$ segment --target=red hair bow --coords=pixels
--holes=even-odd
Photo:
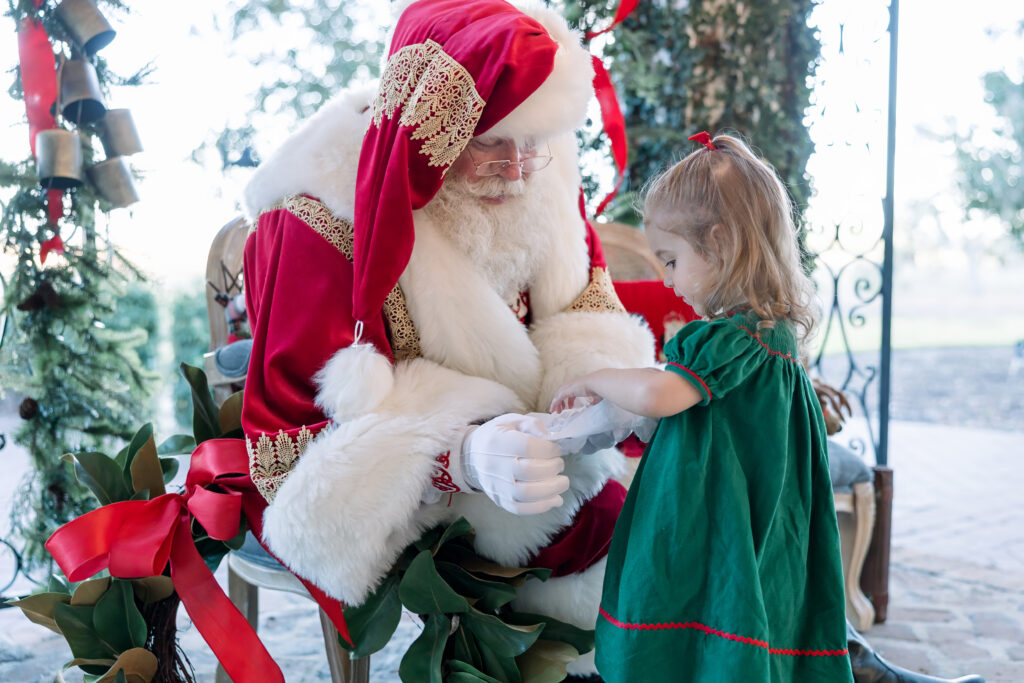
[[[689,141],[695,141],[703,145],[708,149],[713,151],[718,149],[711,141],[711,137],[707,131],[703,131],[694,135],[693,135],[688,138]]]

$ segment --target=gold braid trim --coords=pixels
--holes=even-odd
[[[600,312],[626,312],[616,293],[610,276],[604,267],[594,267],[591,271],[591,280],[588,285],[567,310],[571,311]]]
[[[289,474],[314,437],[310,430],[303,426],[294,438],[281,430],[273,440],[264,432],[255,443],[246,437],[246,446],[249,457],[249,469],[251,478],[260,493],[268,502],[272,502],[280,486]]]
[[[424,141],[419,151],[430,158],[429,166],[442,166],[445,172],[460,154],[472,136],[486,103],[476,91],[473,78],[463,66],[444,52],[436,41],[428,40],[424,43],[406,46],[391,56],[383,73],[373,105],[372,123],[379,127],[384,118],[392,119],[401,109],[400,126],[415,127],[411,139]]]

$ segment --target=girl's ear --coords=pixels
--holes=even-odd
[[[707,259],[709,263],[719,266],[725,261],[724,256],[727,250],[728,232],[726,228],[721,223],[716,223],[706,232],[706,245],[708,249]]]

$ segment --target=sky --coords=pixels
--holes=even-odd
[[[110,238],[164,290],[190,286],[203,278],[207,248],[217,230],[237,215],[237,201],[245,173],[223,174],[215,158],[203,168],[191,161],[191,152],[227,124],[240,123],[263,74],[242,58],[229,56],[230,51],[213,27],[215,9],[197,0],[133,3],[131,15],[111,18],[119,35],[102,53],[113,71],[127,75],[151,60],[157,69],[149,85],[116,90],[107,106],[130,108],[146,149],[130,161],[146,177],[137,185],[142,200],[131,208],[114,211],[109,216]],[[1020,78],[1021,42],[993,39],[985,30],[991,27],[1011,28],[1024,18],[1024,6],[1017,0],[976,0],[965,13],[963,0],[902,0],[899,33],[896,187],[897,224],[912,202],[938,198],[945,210],[957,213],[949,146],[931,139],[924,131],[966,130],[969,125],[993,126],[992,115],[982,99],[981,73],[1011,66]],[[818,193],[812,205],[812,216],[872,225],[878,223],[884,183],[885,115],[888,71],[887,3],[874,0],[823,0],[812,17],[821,30],[825,60],[818,72],[819,88],[809,118],[818,152],[809,165]],[[23,104],[5,97],[0,100],[0,119],[9,124],[0,130],[0,157],[11,160],[22,159],[28,150]],[[16,40],[0,44],[0,64],[6,69],[17,62]],[[270,150],[288,133],[284,128],[262,132]],[[844,57],[838,51],[839,23],[843,24]],[[264,36],[246,36],[246,40],[259,42]]]

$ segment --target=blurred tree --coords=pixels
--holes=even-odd
[[[205,292],[202,283],[197,283],[195,286],[178,292],[173,298],[171,306],[171,328],[170,333],[173,350],[173,366],[167,369],[167,380],[173,383],[173,402],[175,419],[180,428],[188,432],[192,426],[192,400],[191,389],[179,370],[179,364],[183,362],[196,367],[204,367],[203,354],[209,350],[210,338]]]
[[[277,0],[254,0],[248,3],[232,0],[224,12],[230,17],[228,26],[222,29],[232,40],[232,49],[258,67],[268,76],[253,95],[242,125],[225,128],[192,153],[197,161],[206,149],[216,149],[224,169],[234,166],[257,166],[260,158],[257,141],[258,123],[268,117],[279,117],[291,124],[308,118],[328,99],[354,79],[369,80],[378,76],[389,11],[385,4],[368,0],[352,0],[343,4],[326,0],[302,0],[296,3]],[[254,35],[260,37],[256,42],[249,39]]]
[[[1024,246],[1024,80],[1016,81],[1004,70],[984,74],[985,99],[995,110],[1000,122],[994,129],[981,131],[974,125],[966,136],[953,134],[959,170],[957,182],[966,199],[965,214],[977,211],[996,217],[1004,224],[1018,246]],[[1024,22],[1019,32],[1024,35]]]

